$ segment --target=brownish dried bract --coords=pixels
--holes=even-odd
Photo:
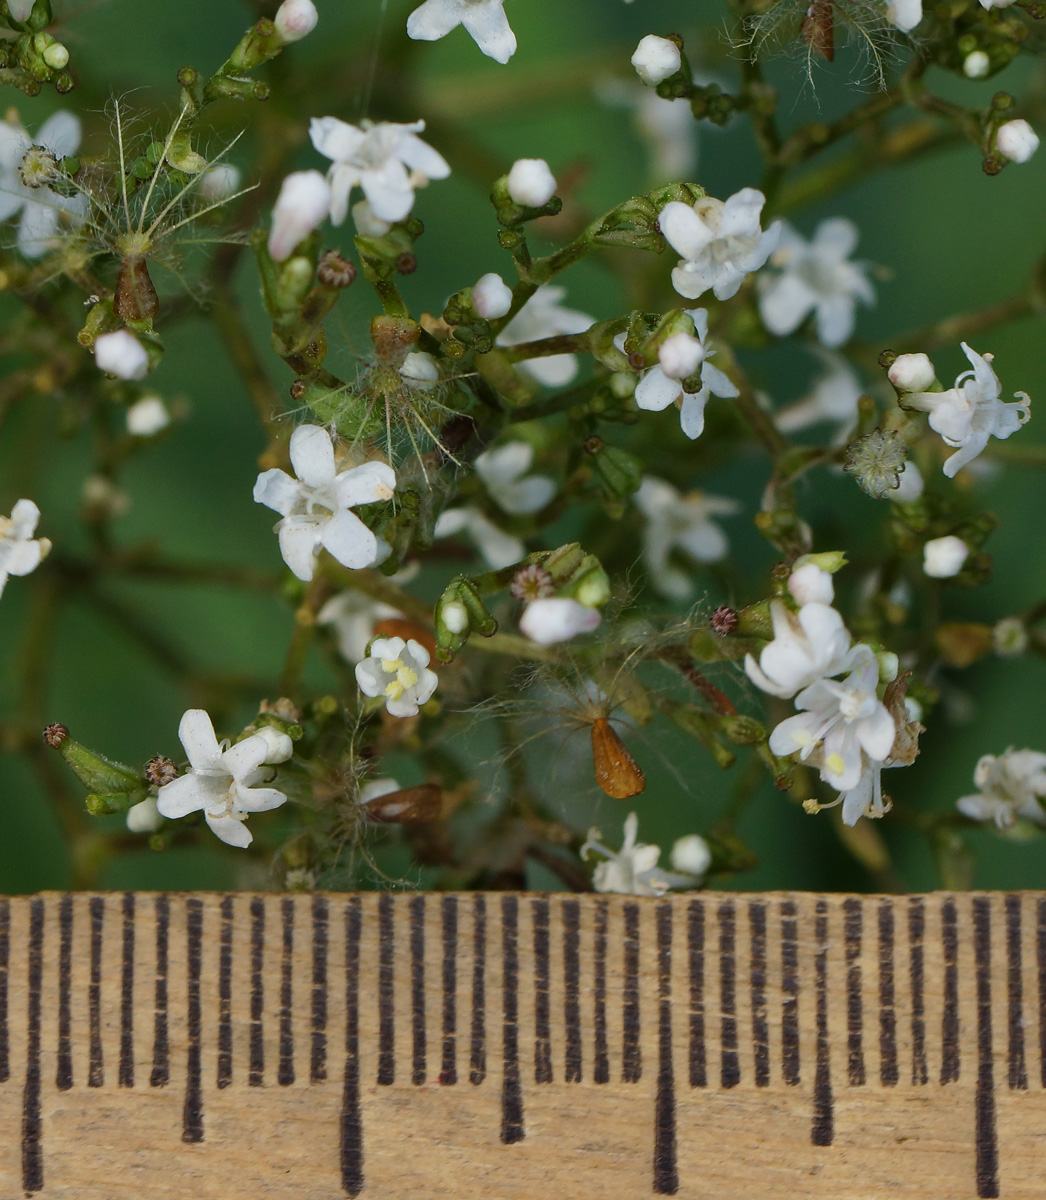
[[[623,799],[639,794],[645,789],[646,783],[644,774],[615,731],[605,718],[599,717],[592,723],[591,736],[595,774],[598,784],[606,794],[614,798]]]
[[[891,766],[912,765],[919,752],[919,735],[926,729],[919,721],[912,721],[905,706],[905,696],[912,673],[906,670],[888,685],[884,693],[883,702],[894,721],[896,733],[894,742],[887,760]]]
[[[412,824],[424,824],[438,820],[442,814],[442,792],[438,785],[427,783],[377,796],[363,805],[362,810],[369,820],[379,823]]]
[[[833,8],[834,0],[812,0],[801,25],[800,34],[802,41],[814,52],[830,62],[834,59],[834,15]]]
[[[124,320],[142,320],[154,317],[160,308],[157,294],[148,272],[146,261],[140,258],[129,258],[121,262],[118,274],[113,303],[115,314]]]

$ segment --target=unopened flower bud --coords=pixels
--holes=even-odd
[[[293,753],[293,742],[287,734],[268,725],[263,725],[255,730],[251,736],[260,737],[266,744],[268,749],[264,762],[268,764],[277,764],[282,763],[290,759]]]
[[[953,535],[930,540],[924,545],[924,571],[928,576],[936,578],[949,578],[955,576],[961,569],[969,554],[969,549],[964,541]]]
[[[197,186],[199,196],[208,203],[217,203],[233,195],[239,188],[241,176],[239,169],[232,164],[219,164],[207,170],[202,176]]]
[[[324,176],[317,170],[293,172],[285,178],[273,210],[272,224],[268,244],[269,253],[274,260],[282,262],[288,258],[296,246],[326,219],[330,211],[331,197],[330,188]]]
[[[150,759],[145,765],[145,776],[149,783],[157,787],[161,787],[171,782],[178,777],[178,770],[174,762],[166,756],[158,755]]]
[[[812,563],[807,563],[793,571],[789,578],[787,586],[789,591],[800,606],[810,603],[817,603],[831,605],[834,598],[834,588],[831,574]]]
[[[642,38],[631,58],[631,62],[640,78],[646,85],[655,86],[681,69],[681,53],[677,44],[671,40],[652,34]]]
[[[883,650],[876,652],[876,659],[878,664],[880,682],[887,683],[891,682],[897,678],[900,666],[898,654],[890,651]]]
[[[8,0],[8,10],[12,18],[17,21],[22,22],[26,21],[31,14],[34,2],[34,0]]]
[[[47,745],[53,748],[58,748],[69,736],[69,728],[59,723],[52,723],[45,728],[43,732],[43,739]]]
[[[293,43],[305,37],[315,28],[318,20],[318,13],[312,0],[283,0],[274,18],[275,31],[283,43]]]
[[[906,503],[917,500],[922,494],[924,487],[924,481],[917,465],[910,458],[905,463],[898,475],[898,486],[888,498],[898,502]]]
[[[925,353],[911,353],[898,356],[888,370],[888,378],[900,392],[919,392],[927,390],[935,381],[936,371],[934,365]]]
[[[542,159],[521,159],[514,162],[507,179],[508,192],[513,202],[522,207],[543,207],[555,193],[557,184],[546,161]]]
[[[319,259],[317,270],[317,277],[323,285],[340,289],[348,287],[354,280],[356,276],[356,267],[351,261],[346,259],[335,250],[328,250]]]
[[[127,410],[126,417],[127,430],[133,437],[151,437],[166,428],[170,422],[170,415],[161,398],[155,395],[143,397]]]
[[[384,236],[392,227],[391,223],[381,219],[375,215],[369,203],[365,200],[361,200],[352,206],[351,211],[352,217],[358,233],[362,236],[375,238]]]
[[[129,808],[126,814],[126,823],[128,830],[134,833],[152,833],[157,831],[163,823],[163,818],[158,811],[156,798],[152,795]]]
[[[67,48],[62,43],[55,41],[46,47],[41,56],[46,64],[54,70],[63,70],[68,64],[70,56]]]
[[[1028,122],[1022,119],[1015,119],[1002,124],[997,131],[996,148],[1005,158],[1017,163],[1023,163],[1029,160],[1038,148],[1040,140]]]
[[[481,277],[472,289],[472,305],[476,315],[489,320],[497,319],[508,313],[512,302],[512,291],[504,282],[501,276],[496,273],[488,273]]]
[[[140,380],[147,374],[149,363],[147,352],[141,342],[124,328],[98,337],[95,341],[94,348],[96,363],[100,370],[124,380]]]
[[[587,607],[570,598],[553,597],[538,599],[529,604],[520,620],[519,629],[533,641],[541,645],[549,645],[567,641],[579,634],[594,629],[600,622],[600,614],[596,609]]]
[[[962,68],[964,74],[967,78],[976,79],[982,78],[987,75],[990,70],[991,64],[989,56],[983,50],[975,50],[965,57]]]
[[[596,608],[606,604],[610,597],[610,586],[609,579],[604,569],[600,566],[590,571],[585,575],[577,586],[574,595],[578,602],[586,608]]]
[[[658,358],[661,369],[666,376],[673,379],[684,379],[694,374],[702,363],[704,352],[701,342],[685,332],[679,332],[668,337],[658,349]]]
[[[707,842],[697,834],[691,834],[678,839],[674,844],[671,853],[671,861],[674,871],[702,878],[707,871],[712,861],[711,852]]]
[[[1017,657],[1024,653],[1027,648],[1029,640],[1026,624],[1018,617],[1006,617],[997,622],[992,631],[993,647],[996,654],[1002,657]]]
[[[443,623],[450,633],[457,635],[465,631],[469,624],[467,608],[460,601],[452,600],[441,606],[440,615]]]

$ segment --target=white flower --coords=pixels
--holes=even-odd
[[[886,12],[887,19],[903,31],[907,32],[915,27],[922,19],[922,0],[888,0]]]
[[[156,797],[150,796],[144,800],[130,807],[126,813],[126,826],[132,833],[151,833],[157,831],[161,826],[163,819],[158,810]]]
[[[588,315],[562,307],[559,303],[565,295],[565,289],[552,285],[541,286],[505,327],[496,339],[498,346],[508,347],[563,334],[575,334],[587,331],[595,320]],[[540,383],[553,388],[569,383],[578,371],[576,356],[572,354],[558,354],[523,361],[517,365]]]
[[[359,127],[328,116],[312,119],[309,135],[316,150],[333,162],[327,174],[331,189],[331,221],[338,226],[344,221],[348,208],[349,195],[355,186],[360,186],[374,216],[382,221],[395,222],[406,219],[413,205],[415,188],[433,179],[442,179],[449,175],[450,167],[439,153],[416,135],[425,129],[424,120],[406,124],[361,122]]]
[[[503,531],[496,526],[475,506],[462,506],[443,510],[436,522],[432,536],[439,538],[453,536],[464,531],[469,534],[489,567],[496,570],[506,567],[521,560],[526,552],[524,544],[520,539]]]
[[[924,571],[926,575],[935,578],[949,578],[958,574],[969,555],[969,548],[960,538],[951,535],[927,541],[924,546]]]
[[[339,652],[345,660],[354,664],[367,656],[367,647],[374,633],[374,627],[377,622],[402,615],[396,608],[372,600],[358,591],[347,590],[330,597],[316,615],[317,624],[333,626],[337,638]]]
[[[787,586],[790,593],[800,606],[810,603],[817,603],[830,606],[834,598],[834,585],[831,573],[822,569],[815,562],[808,562],[794,569],[788,580]]]
[[[0,595],[10,575],[23,576],[32,572],[51,549],[51,541],[45,538],[32,539],[41,513],[36,504],[28,499],[21,499],[13,506],[11,518],[0,516]]]
[[[519,628],[530,640],[542,645],[557,644],[571,639],[579,634],[590,631],[600,624],[601,616],[597,609],[584,605],[572,598],[562,597],[537,598],[528,604],[519,621]]]
[[[528,514],[537,512],[546,506],[555,495],[556,486],[550,478],[540,475],[528,475],[535,451],[529,443],[517,440],[508,442],[477,457],[474,464],[476,473],[493,501],[508,514]]]
[[[1046,813],[1039,799],[1046,796],[1046,754],[1026,749],[1017,751],[1010,747],[1000,756],[985,755],[979,760],[974,773],[974,782],[981,792],[960,798],[956,803],[960,813],[974,820],[993,820],[1000,829],[1011,827],[1019,818],[1046,825]]]
[[[208,713],[195,708],[184,713],[179,726],[179,737],[189,761],[190,771],[157,789],[157,810],[161,816],[174,819],[202,809],[209,828],[223,841],[233,846],[246,847],[254,839],[244,823],[250,813],[280,807],[288,797],[274,788],[256,786],[269,781],[271,773],[263,769],[264,765],[285,761],[292,755],[290,738],[273,730],[252,735],[230,747],[228,741],[218,743]]]
[[[638,821],[635,813],[630,813],[624,822],[624,842],[619,852],[615,853],[601,843],[599,830],[591,829],[579,853],[584,861],[591,851],[603,855],[608,861],[598,863],[593,874],[593,885],[598,892],[642,896],[662,896],[671,888],[694,887],[700,880],[692,874],[667,872],[656,867],[661,853],[659,846],[637,843]],[[682,852],[684,860],[694,857],[692,846]]]
[[[1027,121],[1019,118],[1001,124],[997,132],[996,147],[999,153],[1014,162],[1019,163],[1027,162],[1037,150],[1040,142],[1039,138]]]
[[[297,480],[276,467],[259,474],[253,492],[254,500],[279,512],[283,518],[275,526],[284,560],[297,578],[307,581],[313,578],[314,560],[322,546],[342,565],[355,569],[373,566],[380,558],[377,537],[350,511],[354,506],[391,499],[396,485],[395,472],[386,464],[374,461],[337,473],[332,440],[326,429],[306,424],[295,429],[291,437],[289,451]]]
[[[759,280],[759,311],[766,328],[779,337],[795,331],[811,312],[815,313],[818,338],[824,346],[833,348],[843,345],[853,333],[857,300],[873,304],[876,294],[867,280],[867,267],[848,261],[858,241],[857,227],[845,217],[822,221],[808,243],[787,222],[781,222],[780,240],[767,265],[779,271],[775,275],[763,274]]]
[[[152,395],[143,397],[128,408],[126,415],[127,430],[133,437],[150,437],[161,431],[170,424],[170,415],[163,401],[159,396]]]
[[[318,21],[318,13],[312,0],[283,0],[274,18],[276,31],[283,43],[293,43],[307,36],[315,27]]]
[[[1007,403],[1000,400],[1001,384],[991,365],[992,354],[980,355],[963,342],[962,348],[973,369],[958,376],[954,388],[947,391],[914,393],[905,397],[906,406],[928,412],[930,425],[949,446],[957,448],[957,452],[947,459],[943,468],[944,474],[950,478],[972,461],[983,451],[990,437],[1007,438],[1030,419],[1030,400],[1026,392],[1016,392],[1019,402]]]
[[[232,196],[240,188],[241,172],[237,167],[231,164],[218,164],[206,170],[200,179],[196,190],[201,199],[209,203],[218,203]]]
[[[516,51],[516,40],[503,9],[504,0],[426,0],[423,4],[412,12],[407,21],[407,34],[411,39],[431,41],[440,39],[460,24],[473,39],[483,54],[505,64]]]
[[[655,86],[681,69],[681,54],[678,45],[672,40],[650,34],[642,37],[630,61],[644,84]]]
[[[327,181],[318,170],[293,172],[284,179],[273,210],[272,224],[268,241],[269,254],[277,262],[285,261],[299,243],[323,222],[330,215],[332,199],[331,189]]]
[[[893,385],[901,392],[923,392],[932,385],[936,377],[936,368],[925,353],[906,353],[898,356],[888,370],[888,377]]]
[[[21,214],[17,243],[20,251],[26,258],[38,258],[57,245],[57,233],[62,215],[75,226],[86,216],[87,204],[84,195],[62,196],[49,189],[43,177],[35,187],[23,182],[23,161],[34,146],[41,148],[57,160],[74,154],[82,140],[80,120],[69,112],[56,112],[41,126],[34,141],[17,122],[0,121],[0,221]]]
[[[694,300],[711,288],[717,299],[725,300],[737,293],[747,273],[759,269],[776,247],[781,230],[779,221],[765,232],[760,229],[760,216],[766,197],[754,188],[743,188],[724,202],[711,197],[702,197],[692,207],[677,201],[669,202],[659,215],[660,228],[669,243],[683,258],[672,274],[673,285],[678,293]]]
[[[428,668],[430,657],[428,651],[416,641],[395,637],[376,639],[371,643],[369,657],[356,664],[355,672],[359,689],[368,697],[384,697],[387,711],[395,717],[408,717],[417,715],[420,706],[426,703],[435,691],[438,681],[437,674]]]
[[[736,398],[739,394],[738,389],[726,375],[708,360],[715,354],[706,346],[708,315],[706,309],[685,310],[694,322],[696,337],[681,332],[668,337],[658,350],[659,363],[644,373],[635,388],[635,400],[638,407],[647,411],[662,411],[671,404],[679,401],[681,429],[688,438],[695,439],[703,432],[705,421],[705,408],[711,395],[721,398]],[[697,392],[685,390],[682,380],[697,373],[699,366],[701,387]],[[625,334],[618,334],[613,343],[623,350]]]
[[[852,673],[842,682],[822,678],[801,691],[795,699],[796,707],[802,711],[778,724],[770,734],[769,749],[776,755],[787,756],[797,752],[804,762],[814,750],[821,749],[821,778],[843,793],[858,786],[862,772],[862,750],[871,760],[882,761],[889,755],[896,733],[893,718],[875,693],[879,678],[879,664],[869,646],[854,646]]]
[[[728,552],[727,538],[712,517],[737,513],[741,506],[732,499],[693,492],[684,496],[668,482],[650,475],[644,477],[636,496],[636,504],[647,519],[643,539],[643,557],[652,586],[665,595],[677,601],[687,600],[693,591],[692,581],[687,574],[669,565],[670,555],[676,547],[698,563],[719,562]]]
[[[762,650],[758,664],[750,654],[745,659],[745,671],[761,690],[781,698],[786,698],[822,679],[840,674],[851,666],[851,638],[839,613],[832,607],[818,603],[809,603],[802,606],[797,614],[791,612],[779,601],[771,601],[770,608],[774,637]]]
[[[860,778],[855,786],[843,792],[839,798],[842,806],[841,814],[843,822],[849,826],[853,827],[862,816],[872,819],[880,818],[889,811],[890,802],[882,796],[881,772],[885,764],[880,761],[865,760]]]
[[[832,445],[838,446],[847,444],[858,420],[858,402],[863,392],[859,378],[848,360],[839,354],[814,345],[813,350],[822,361],[826,369],[815,381],[810,393],[773,414],[773,420],[778,429],[785,433],[791,433],[822,421],[828,421],[837,425],[832,437]]]
[[[149,365],[148,354],[138,339],[125,328],[96,337],[94,345],[96,364],[100,370],[124,380],[140,380],[147,374]]]
[[[555,193],[557,184],[546,161],[542,159],[519,159],[514,162],[507,176],[507,190],[514,203],[523,207],[539,208],[546,204]]]
[[[488,320],[494,320],[503,316],[509,311],[512,301],[512,291],[504,282],[501,276],[496,273],[487,273],[479,279],[472,289],[471,297],[473,308],[477,315]]]

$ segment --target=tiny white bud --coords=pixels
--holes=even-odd
[[[331,193],[327,181],[319,171],[309,170],[291,173],[284,180],[274,208],[268,247],[271,257],[278,262],[285,261],[297,245],[326,219],[330,211]]]
[[[269,746],[264,762],[270,764],[278,764],[289,760],[293,753],[293,743],[291,738],[286,734],[270,726],[263,726],[255,731],[253,735],[261,738]]]
[[[472,288],[472,306],[478,316],[490,320],[502,317],[510,310],[512,299],[512,291],[504,282],[498,273],[488,273],[481,277]]]
[[[412,352],[407,354],[399,370],[401,377],[410,380],[414,385],[424,387],[429,386],[439,380],[439,367],[433,356],[425,352]]]
[[[969,548],[961,539],[953,535],[930,540],[924,545],[924,570],[927,576],[938,578],[949,578],[955,576],[961,569],[969,554]]]
[[[304,37],[314,29],[318,20],[318,13],[312,0],[284,0],[275,16],[274,21],[277,33],[284,43],[293,43]]]
[[[675,379],[684,379],[694,374],[702,363],[704,352],[701,342],[685,332],[679,332],[667,338],[658,349],[658,358],[661,369],[667,377]]]
[[[229,197],[239,188],[241,175],[239,170],[236,166],[229,164],[219,164],[205,171],[197,186],[200,197],[209,203],[217,203]]]
[[[817,603],[831,605],[834,598],[834,587],[831,574],[813,563],[807,563],[793,571],[788,580],[788,590],[800,606],[810,603]]]
[[[149,364],[147,352],[140,342],[126,328],[102,335],[96,338],[94,348],[96,363],[100,370],[126,380],[141,380],[147,373]]]
[[[888,683],[896,679],[900,668],[900,662],[897,654],[890,651],[883,650],[875,653],[879,668],[879,682]]]
[[[144,800],[130,807],[126,813],[126,824],[129,831],[136,833],[152,833],[159,829],[164,820],[157,810],[157,801],[155,796],[149,796]]]
[[[161,398],[157,396],[145,396],[127,410],[126,421],[128,432],[135,437],[150,437],[164,429],[170,422],[170,415]]]
[[[465,631],[469,623],[467,610],[464,604],[459,601],[452,600],[441,607],[440,614],[443,623],[449,632],[456,635]]]
[[[681,69],[681,56],[680,49],[674,41],[651,34],[642,38],[631,58],[631,62],[640,78],[646,84],[655,86]]]
[[[918,499],[922,494],[924,487],[924,481],[918,467],[912,460],[908,458],[898,474],[898,487],[887,493],[887,498],[899,502],[910,502]]]
[[[890,380],[901,392],[923,392],[932,385],[936,377],[936,369],[925,353],[909,353],[898,356],[887,372]]]
[[[578,634],[594,629],[600,622],[600,613],[595,609],[587,607],[570,598],[552,597],[538,599],[531,602],[520,619],[519,628],[529,638],[540,645],[549,645],[569,640]]]
[[[696,833],[679,838],[674,844],[670,856],[673,870],[698,877],[703,877],[711,864],[712,858],[708,843]]]
[[[371,237],[380,237],[389,232],[392,227],[391,223],[383,220],[375,215],[369,203],[365,200],[361,200],[352,206],[351,211],[352,217],[358,233],[362,236]]]
[[[361,804],[365,804],[390,793],[401,790],[400,785],[394,778],[368,780],[359,787],[359,799]]]
[[[996,147],[999,153],[1016,163],[1023,163],[1029,160],[1039,147],[1039,138],[1026,120],[1016,119],[1007,122],[1000,126],[997,132]]]
[[[520,159],[514,163],[508,175],[507,184],[509,194],[514,203],[523,207],[540,207],[546,204],[555,193],[557,184],[546,161],[542,159]]]
[[[991,65],[989,57],[984,51],[976,50],[967,55],[963,62],[963,72],[966,77],[973,79],[981,78],[988,74]]]
[[[63,70],[68,64],[70,56],[67,48],[59,42],[53,42],[45,48],[42,54],[43,61],[54,70]]]
[[[996,654],[1002,657],[1017,657],[1024,653],[1027,648],[1029,640],[1027,628],[1023,620],[1016,617],[1006,617],[997,622],[993,629],[993,647]]]

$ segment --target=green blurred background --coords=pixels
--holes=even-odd
[[[294,141],[287,168],[325,166],[306,141],[308,116],[429,121],[426,137],[451,161],[452,177],[421,192],[416,209],[427,229],[418,246],[419,268],[403,288],[415,311],[440,311],[447,296],[491,269],[512,276],[487,199],[491,180],[520,156],[544,156],[560,181],[572,180],[570,202],[593,215],[652,185],[649,154],[626,109],[602,101],[612,80],[636,84],[628,59],[647,32],[683,31],[697,72],[735,87],[737,60],[720,36],[726,13],[719,0],[509,0],[519,51],[506,68],[483,57],[461,29],[435,45],[411,45],[402,31],[411,5],[401,0],[317,0],[321,26],[271,68],[274,96],[267,106],[221,103],[209,112],[214,147],[246,128],[230,159],[246,171],[282,128]],[[109,580],[44,612],[46,568],[10,583],[0,603],[0,714],[11,729],[29,691],[43,687],[46,720],[66,723],[77,740],[134,764],[160,752],[178,758],[177,723],[185,707],[203,704],[231,727],[251,716],[203,685],[183,686],[180,664],[257,683],[256,696],[272,695],[293,619],[289,604],[259,592]],[[1005,298],[1021,288],[1041,251],[1046,154],[988,179],[972,146],[956,146],[867,179],[792,219],[805,235],[825,216],[846,214],[862,228],[860,255],[882,267],[877,307],[859,316],[858,337],[878,349],[915,327]],[[168,402],[184,402],[188,416],[131,462],[120,480],[134,505],[115,525],[121,543],[158,542],[170,557],[280,569],[270,515],[250,500],[263,440],[242,383],[203,313],[162,329],[168,351],[151,381]],[[159,132],[177,104],[176,72],[189,63],[208,73],[220,64],[258,9],[228,0],[100,0],[71,12],[61,34],[71,48],[79,86],[68,98],[8,96],[31,131],[56,107],[72,107],[85,121],[85,154],[109,152],[106,100],[119,95]],[[916,765],[887,779],[899,810],[949,809],[968,790],[977,757],[1015,746],[1046,750],[1044,661],[987,659],[937,679],[956,699],[935,712]],[[86,552],[79,493],[93,463],[90,431],[61,436],[61,399],[32,398],[9,409],[0,434],[0,511],[27,495],[43,510],[40,532],[67,553]],[[667,415],[622,433],[655,473],[743,501],[745,514],[730,520],[731,567],[700,580],[705,603],[743,603],[763,595],[774,554],[752,527],[767,464],[754,453],[721,463],[709,434],[696,445],[677,438]],[[985,545],[995,561],[992,581],[977,591],[946,590],[947,616],[990,623],[1046,597],[1046,478],[1041,471],[1009,465],[979,484],[968,505],[997,512],[1001,523]],[[737,829],[761,859],[757,869],[728,883],[739,888],[865,889],[870,880],[836,838],[829,813],[813,819],[761,781]],[[8,739],[0,754],[0,892],[25,892],[69,884],[69,852],[37,774]],[[642,840],[666,843],[685,832],[710,828],[744,767],[723,774],[697,747],[683,748],[681,776],[668,769],[681,747],[656,726],[635,744],[649,775],[647,792],[636,800]],[[102,887],[269,887],[267,872],[216,842],[153,854],[143,847],[106,864]],[[881,547],[883,512],[846,478],[819,471],[804,488],[799,504],[821,550],[844,544],[859,564]],[[780,56],[768,65],[786,127],[839,113],[859,101],[863,64],[846,49],[809,84],[798,57]],[[974,348],[993,351],[1006,393],[1027,389],[1036,419],[1014,439],[1026,446],[1046,438],[1037,407],[1046,391],[1046,345],[1040,316],[982,335]],[[660,303],[670,306],[667,258],[652,267],[635,255],[585,264],[565,277],[569,304],[603,320],[627,310],[635,266],[658,281]],[[748,123],[738,118],[726,130],[699,127],[697,180],[718,197],[759,181],[760,166]],[[548,788],[577,827],[595,821],[615,846],[627,807],[579,784],[584,747],[544,756]],[[978,856],[977,886],[1004,888],[1046,886],[1046,844],[1002,840],[980,829],[967,835]],[[745,359],[755,383],[779,405],[805,393],[817,366],[806,350],[791,345]],[[359,280],[328,322],[332,370],[350,374],[378,304]],[[937,881],[926,845],[902,820],[880,822],[900,878],[914,890]],[[930,72],[931,87],[966,104],[983,103],[1002,86],[1019,96],[1042,81],[1022,60],[982,85]],[[450,745],[480,763],[481,795],[496,782],[491,733],[479,719],[458,718]],[[269,336],[250,259],[244,254],[236,278],[253,338],[264,351]],[[47,678],[25,678],[26,641],[38,635],[50,644]],[[113,615],[130,609],[164,652],[148,651]],[[946,381],[967,366],[957,347],[933,355]],[[635,539],[635,524],[612,529],[597,516],[592,537]],[[331,230],[327,243],[352,254],[351,229]],[[271,376],[283,396],[293,380],[272,355]],[[16,320],[21,305],[2,299],[3,320]],[[317,658],[312,680],[319,689],[331,683]],[[537,869],[528,883],[553,888],[555,880]],[[452,566],[422,586],[431,594]],[[32,361],[12,354],[4,371]]]

